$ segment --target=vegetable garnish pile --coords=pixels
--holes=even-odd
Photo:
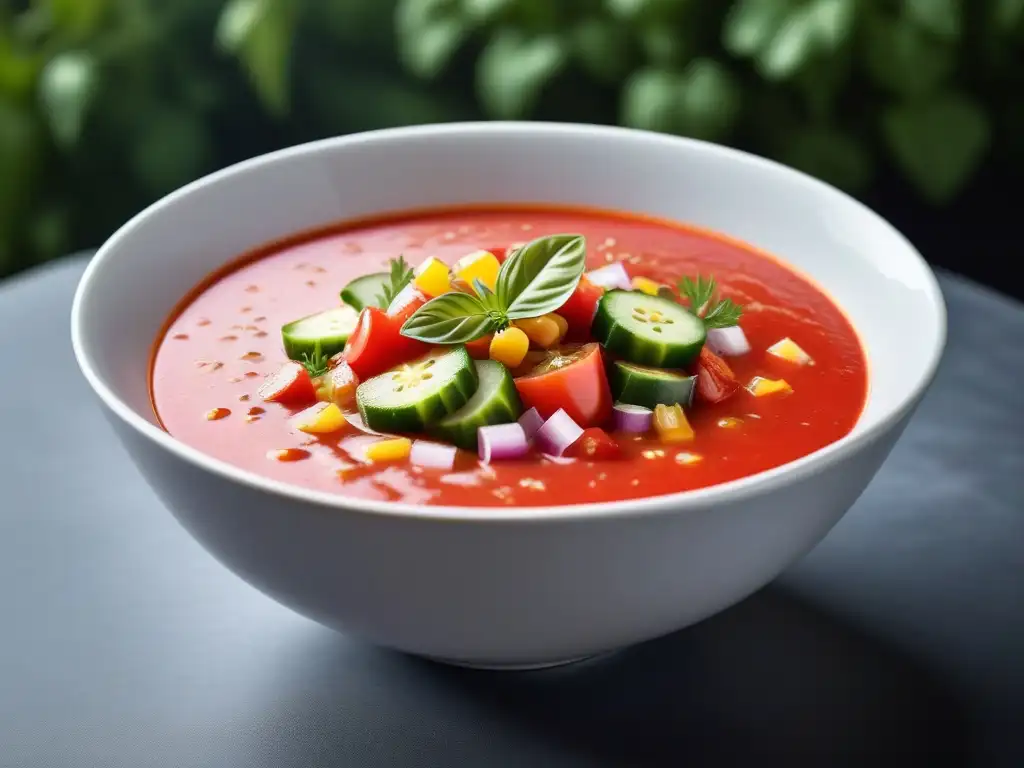
[[[674,288],[641,276],[631,277],[621,262],[585,273],[586,243],[581,235],[557,234],[539,238],[508,252],[476,251],[450,265],[431,257],[414,269],[400,256],[389,263],[388,271],[361,276],[343,288],[341,305],[287,324],[281,329],[284,349],[291,361],[265,381],[259,392],[263,400],[304,408],[293,417],[294,427],[309,434],[330,434],[351,426],[382,436],[366,451],[369,461],[408,461],[427,468],[452,469],[460,450],[476,451],[482,463],[521,458],[531,453],[601,460],[618,458],[622,436],[652,435],[665,444],[686,443],[695,437],[686,413],[701,403],[721,403],[743,389],[754,398],[791,392],[787,382],[756,377],[743,388],[724,358],[748,353],[751,348],[739,324],[744,310],[731,299],[721,297],[711,276],[683,277]],[[766,351],[800,366],[814,362],[788,337]]]

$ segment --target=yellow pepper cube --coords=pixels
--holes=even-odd
[[[494,254],[488,251],[481,250],[460,258],[451,269],[454,276],[471,286],[475,285],[474,280],[478,279],[491,290],[495,290],[496,282],[500,268],[500,264]]]
[[[550,314],[540,317],[523,319],[515,322],[515,326],[524,332],[533,345],[542,349],[547,349],[557,344],[561,337],[560,327]]]
[[[640,291],[649,295],[656,296],[659,294],[660,284],[648,278],[642,277],[634,277],[631,282],[633,290]]]
[[[494,335],[489,346],[489,355],[491,359],[501,363],[510,368],[516,368],[522,363],[529,348],[529,338],[523,330],[514,326],[510,326]]]
[[[560,315],[556,313],[552,313],[548,316],[558,325],[559,331],[559,340],[563,339],[567,334],[569,329],[568,322]]]
[[[437,297],[451,290],[450,274],[448,265],[436,258],[430,256],[415,270],[414,284],[417,289],[429,298]]]
[[[806,352],[789,337],[785,337],[769,347],[767,353],[786,361],[800,365],[813,365],[813,360]]]
[[[412,442],[409,438],[399,437],[377,441],[366,448],[366,458],[372,462],[400,461],[408,458],[411,452]]]
[[[340,408],[332,402],[319,402],[294,416],[292,422],[296,429],[308,434],[329,434],[340,430],[346,426],[347,422]]]
[[[677,404],[670,406],[659,403],[654,410],[654,426],[660,441],[664,443],[675,443],[686,442],[694,439],[695,435],[693,428],[689,423],[681,406]]]
[[[754,397],[762,397],[778,393],[787,393],[792,392],[791,386],[783,379],[774,380],[756,376],[749,382],[746,388]]]

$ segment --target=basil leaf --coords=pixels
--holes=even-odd
[[[497,282],[497,297],[510,320],[540,316],[560,308],[574,291],[585,266],[585,240],[583,236],[572,234],[561,234],[539,238],[525,245],[505,260],[500,269]]]
[[[495,329],[498,325],[496,318],[478,298],[465,293],[449,292],[433,299],[421,307],[406,321],[401,330],[402,335],[429,343],[446,344],[464,343],[481,337]]]

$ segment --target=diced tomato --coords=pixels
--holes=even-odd
[[[499,263],[503,263],[507,256],[507,247],[497,247],[495,248],[489,248],[485,249],[490,252],[495,256]]]
[[[582,459],[595,460],[611,460],[621,458],[622,452],[619,444],[610,437],[603,429],[594,427],[585,429],[581,436],[566,451],[566,455]]]
[[[738,391],[741,385],[727,363],[720,357],[712,352],[705,346],[701,351],[696,366],[697,384],[696,395],[699,400],[708,403],[718,403],[726,400]]]
[[[400,332],[403,325],[419,307],[426,303],[426,298],[417,292],[405,301],[392,303],[392,312],[387,313],[375,307],[366,307],[362,311],[344,352],[345,359],[360,381],[364,381],[397,365],[424,354],[429,348],[429,344],[403,336]]]
[[[478,360],[484,360],[489,359],[489,352],[492,335],[487,335],[478,339],[465,343],[467,351],[472,358]]]
[[[314,386],[306,368],[297,362],[287,362],[278,371],[267,378],[258,390],[258,394],[261,399],[268,402],[278,402],[284,404],[295,404],[312,403],[316,398]]]
[[[578,340],[588,338],[593,319],[599,302],[605,291],[603,287],[591,283],[586,276],[582,276],[574,292],[562,307],[555,312],[567,321],[569,327],[567,338]]]
[[[535,407],[543,418],[548,418],[561,408],[579,425],[584,428],[604,424],[611,416],[612,400],[603,362],[600,345],[591,342],[582,346],[564,347],[548,352],[542,361],[527,374],[514,380],[525,409]]]

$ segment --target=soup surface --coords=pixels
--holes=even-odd
[[[850,432],[862,411],[867,391],[866,361],[855,332],[839,309],[814,285],[774,259],[728,239],[674,223],[594,210],[541,207],[505,207],[422,212],[351,224],[269,247],[210,277],[184,301],[157,343],[152,364],[151,395],[159,420],[171,435],[214,457],[275,480],[350,497],[455,506],[540,506],[623,500],[685,491],[732,480],[782,465],[830,444]],[[714,275],[718,298],[728,298],[743,310],[738,325],[750,351],[723,356],[732,379],[742,384],[716,403],[712,373],[695,362],[675,372],[680,378],[695,373],[697,398],[683,405],[684,427],[693,433],[681,437],[659,421],[639,430],[617,428],[605,410],[598,441],[570,446],[561,457],[532,450],[520,459],[482,461],[475,450],[458,450],[452,467],[436,468],[412,461],[401,449],[390,459],[369,449],[386,438],[365,431],[353,405],[345,409],[348,420],[315,435],[298,428],[295,417],[314,403],[266,402],[260,387],[288,362],[280,329],[294,320],[340,306],[339,291],[357,277],[382,271],[400,253],[414,268],[430,256],[450,265],[481,248],[503,254],[523,243],[555,233],[576,233],[584,238],[587,271],[620,262],[641,291],[658,285],[674,287],[682,276]],[[572,328],[542,363],[549,371],[583,356],[570,342],[596,341]],[[596,358],[610,371],[618,355],[598,345]],[[634,318],[646,324],[642,309],[633,308]],[[544,356],[531,341],[535,362]],[[673,418],[659,405],[658,418]]]

